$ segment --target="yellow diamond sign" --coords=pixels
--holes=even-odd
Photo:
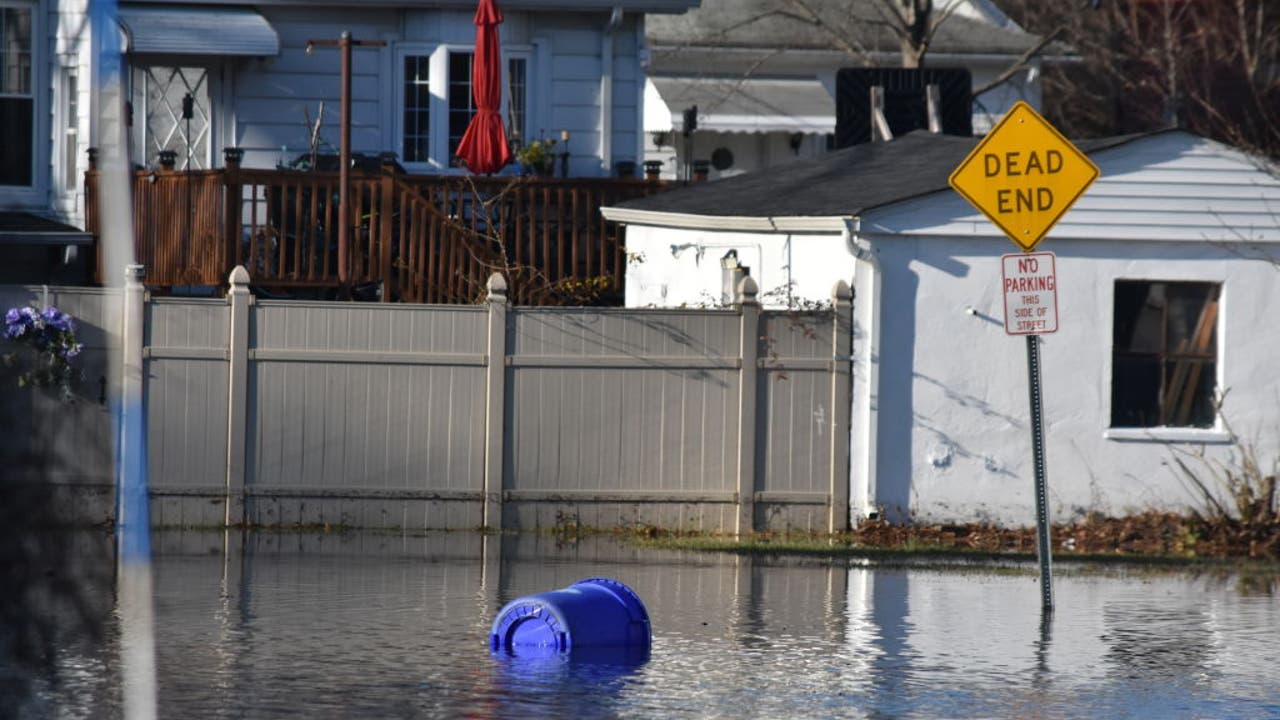
[[[1019,100],[995,127],[971,152],[949,178],[950,185],[995,224],[1025,252],[1031,252],[1044,236],[1094,181],[1100,172],[1096,165],[1032,108]]]

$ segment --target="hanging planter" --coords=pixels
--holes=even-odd
[[[75,378],[74,360],[84,348],[76,339],[74,318],[52,306],[40,310],[29,306],[9,309],[5,316],[4,336],[14,348],[0,354],[0,359],[5,367],[17,369],[17,384],[22,387],[57,388],[65,401],[72,398],[72,383]]]

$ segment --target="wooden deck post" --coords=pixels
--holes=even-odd
[[[395,184],[395,162],[393,157],[384,156],[381,160],[380,202],[379,217],[379,243],[380,259],[379,270],[381,285],[381,302],[392,302],[393,287],[392,260],[392,237]]]
[[[832,423],[830,457],[830,480],[828,518],[828,532],[841,532],[849,529],[849,459],[851,403],[852,323],[852,291],[845,281],[839,280],[833,288],[831,392]]]
[[[224,149],[225,166],[223,174],[224,228],[224,262],[226,268],[235,268],[244,262],[242,245],[241,241],[242,189],[240,178],[240,168],[244,152],[242,148],[228,147]]]
[[[756,481],[756,462],[758,346],[760,331],[760,307],[757,300],[758,286],[752,278],[748,276],[742,279],[737,288],[741,319],[739,392],[738,465],[737,519],[734,533],[741,535],[754,531],[754,505]]]
[[[104,257],[102,244],[99,237],[100,233],[100,222],[98,202],[98,148],[88,148],[88,169],[84,175],[85,231],[94,237],[94,245],[95,257],[93,273],[95,282],[102,284],[104,280],[103,273],[103,267]]]
[[[508,306],[507,283],[501,274],[495,272],[489,277],[487,302],[489,313],[487,356],[485,442],[483,527],[500,530],[503,526],[502,507],[505,475],[504,466],[505,392],[506,360],[506,322]]]

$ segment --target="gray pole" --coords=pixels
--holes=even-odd
[[[1051,550],[1047,503],[1047,477],[1044,447],[1041,378],[1039,354],[1039,339],[1037,335],[1026,335],[1027,350],[1035,493],[1037,529],[1037,548],[1040,572],[1043,610],[1051,610],[1053,606],[1051,570]]]

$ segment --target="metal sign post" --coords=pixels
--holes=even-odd
[[[1048,252],[1007,254],[1001,257],[1006,334],[1026,336],[1027,357],[1037,531],[1037,553],[1039,558],[1043,608],[1052,609],[1051,550],[1047,501],[1047,468],[1044,448],[1043,415],[1039,345],[1039,335],[1056,332],[1058,328],[1056,256]]]
[[[1044,443],[1039,337],[1058,330],[1056,260],[1052,253],[1033,252],[1041,240],[1101,173],[1097,167],[1029,105],[1018,101],[953,172],[948,183],[1016,244],[1023,253],[1002,256],[1002,290],[1004,297],[1006,334],[1026,336],[1037,534],[1043,609],[1047,614],[1053,607],[1050,534],[1047,501],[1047,473]]]
[[[1051,548],[1047,502],[1047,467],[1044,447],[1043,414],[1039,345],[1039,335],[1056,332],[1058,328],[1056,255],[1049,252],[1006,254],[1001,259],[1006,333],[1010,335],[1026,335],[1026,341],[1037,532],[1037,553],[1039,558],[1043,608],[1052,609]]]
[[[1026,336],[1032,440],[1032,451],[1034,470],[1034,487],[1036,507],[1037,539],[1037,554],[1039,562],[1043,609],[1053,608],[1051,547],[1047,501],[1047,472],[1044,445],[1039,339],[1037,335],[1030,334]]]

